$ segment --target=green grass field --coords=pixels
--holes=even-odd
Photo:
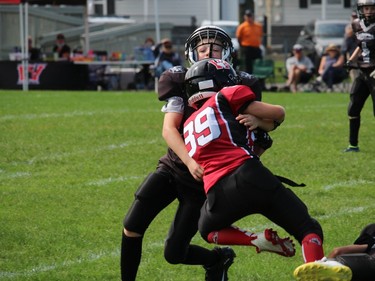
[[[165,153],[166,146],[161,136],[163,114],[159,111],[162,105],[153,92],[77,92],[33,91],[26,93],[19,91],[0,91],[0,281],[46,280],[51,281],[120,280],[119,265],[122,220],[133,198],[133,193],[146,175],[155,169],[158,158]],[[309,205],[310,213],[321,222],[325,232],[325,248],[327,253],[335,246],[352,243],[363,226],[374,221],[375,147],[373,143],[375,127],[371,101],[367,102],[362,114],[362,125],[360,133],[361,153],[342,153],[348,141],[348,123],[346,113],[349,94],[277,93],[264,93],[264,101],[284,105],[287,113],[285,123],[276,131],[271,133],[275,144],[263,157],[263,163],[275,173],[308,184],[306,188],[292,188]],[[163,243],[172,220],[176,205],[172,204],[152,223],[144,239],[144,253],[138,276],[139,281],[161,280],[186,281],[204,280],[204,269],[198,266],[170,265],[163,259]],[[237,257],[229,272],[231,281],[282,281],[293,280],[292,273],[295,267],[302,263],[301,248],[297,244],[297,255],[291,259],[268,253],[256,254],[254,248],[235,246]],[[242,219],[237,225],[257,232],[271,226],[285,236],[284,231],[260,216],[256,215]],[[213,248],[196,235],[193,242]]]

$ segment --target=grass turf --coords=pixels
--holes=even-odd
[[[33,91],[26,93],[19,91],[0,91],[0,280],[81,280],[119,280],[119,261],[122,220],[133,199],[133,193],[146,175],[155,169],[158,158],[165,153],[166,147],[161,135],[163,113],[159,112],[162,105],[153,92],[77,92]],[[262,162],[275,173],[307,184],[306,188],[292,188],[306,202],[312,215],[320,221],[325,231],[325,249],[327,253],[336,246],[352,243],[363,226],[374,221],[373,210],[375,206],[373,191],[375,176],[373,172],[375,148],[372,144],[374,123],[370,100],[362,111],[362,125],[360,133],[360,153],[343,153],[348,137],[348,123],[346,113],[349,95],[340,93],[328,94],[299,93],[294,95],[287,93],[264,93],[264,101],[284,105],[287,113],[285,122],[272,135],[274,142],[273,147],[262,156]],[[175,202],[162,212],[151,225],[144,239],[144,252],[137,280],[204,280],[204,270],[198,266],[170,265],[163,259],[163,244],[176,207]],[[300,246],[297,244],[297,255],[290,259],[267,253],[256,254],[254,248],[235,246],[237,257],[229,272],[230,280],[275,281],[293,280],[292,272],[302,261]],[[273,227],[282,235],[288,234],[259,215],[252,215],[236,223],[239,227],[259,232],[266,227]],[[197,234],[192,242],[211,248]]]

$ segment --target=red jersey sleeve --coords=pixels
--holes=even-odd
[[[220,92],[228,101],[234,115],[238,115],[245,107],[253,101],[257,99],[253,91],[248,87],[244,85],[235,85],[237,86],[232,86],[223,88]]]

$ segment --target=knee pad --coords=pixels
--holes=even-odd
[[[166,187],[170,185],[171,181],[171,179],[166,175],[161,173],[153,172],[155,173],[150,173],[144,180],[138,188],[134,195],[137,197],[144,198],[148,198],[152,199],[156,196],[160,195],[161,192],[166,192]]]
[[[130,231],[138,233],[143,235],[146,230],[154,218],[177,197],[177,194],[174,185],[168,176],[168,174],[156,173],[151,173],[146,178],[135,193],[135,199],[126,215],[123,223],[125,228]]]

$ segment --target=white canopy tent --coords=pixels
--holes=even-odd
[[[29,31],[28,24],[28,4],[45,5],[77,5],[86,7],[85,12],[84,18],[85,34],[85,52],[87,53],[89,49],[89,18],[90,12],[88,11],[92,9],[93,0],[0,0],[0,4],[19,5],[20,34],[20,41],[22,57],[22,62],[23,76],[22,83],[24,91],[28,91],[28,77],[27,73],[28,65],[28,35]],[[155,24],[156,38],[158,43],[160,40],[159,9],[158,0],[154,0]],[[148,6],[148,0],[144,0],[145,16],[147,12]]]
[[[22,68],[22,87],[24,91],[28,91],[28,87],[29,83],[28,78],[28,52],[29,54],[28,45],[28,35],[29,31],[28,22],[28,4],[47,5],[75,5],[86,6],[86,0],[0,0],[0,4],[15,5],[19,5],[20,38],[21,54]],[[87,15],[84,16],[87,18]]]

